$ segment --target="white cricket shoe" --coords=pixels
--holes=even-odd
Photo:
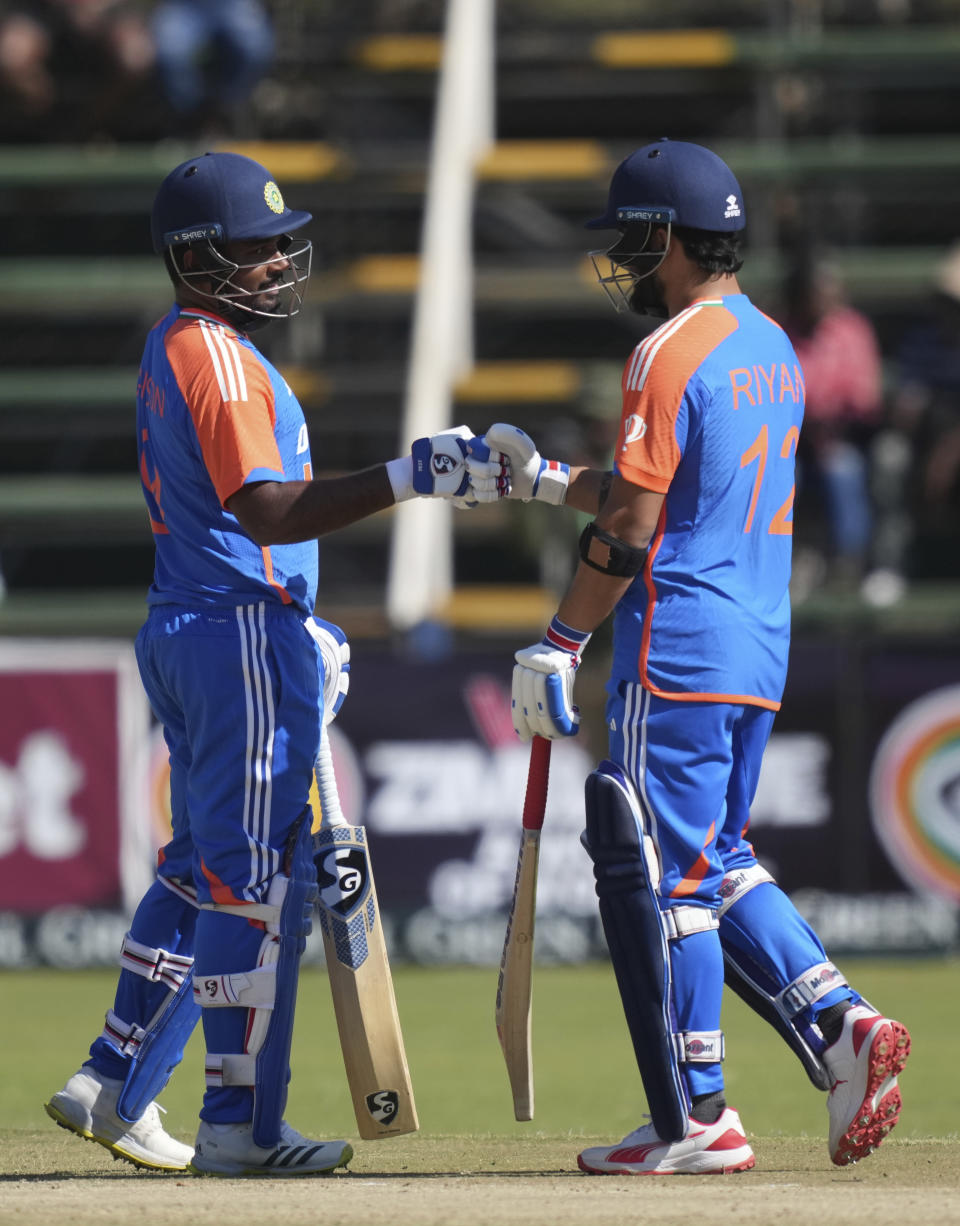
[[[645,1125],[627,1135],[617,1146],[587,1148],[577,1157],[580,1169],[591,1174],[651,1175],[662,1174],[721,1174],[748,1170],[754,1167],[755,1159],[736,1111],[727,1107],[715,1123],[707,1125],[690,1118],[687,1136],[680,1141],[670,1142],[660,1139],[652,1124]]]
[[[192,1148],[176,1140],[165,1131],[160,1120],[160,1109],[155,1102],[149,1104],[141,1118],[133,1124],[125,1121],[116,1113],[117,1101],[125,1083],[121,1080],[104,1077],[90,1065],[81,1068],[45,1105],[46,1112],[58,1125],[105,1147],[116,1157],[144,1169],[182,1172],[187,1169],[193,1154]]]
[[[191,1168],[195,1173],[223,1176],[306,1176],[327,1174],[347,1164],[353,1156],[353,1148],[345,1141],[314,1141],[303,1136],[284,1121],[281,1125],[281,1140],[275,1147],[262,1147],[253,1142],[252,1123],[220,1124],[200,1121]]]
[[[897,1078],[902,1071],[910,1052],[910,1036],[904,1024],[882,1016],[870,1007],[862,1004],[851,1007],[843,1016],[843,1028],[839,1037],[823,1054],[823,1060],[833,1080],[827,1102],[829,1117],[829,1153],[834,1164],[842,1166],[854,1163],[872,1152],[898,1122],[902,1104]]]

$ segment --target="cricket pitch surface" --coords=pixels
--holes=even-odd
[[[739,1226],[805,1226],[820,1220],[835,1226],[922,1226],[960,1222],[960,1139],[889,1139],[878,1152],[856,1166],[838,1168],[829,1163],[823,1138],[750,1137],[758,1161],[753,1171],[724,1176],[619,1177],[582,1175],[576,1168],[576,1154],[586,1146],[611,1140],[595,1136],[456,1137],[425,1134],[376,1142],[354,1142],[355,1156],[348,1171],[321,1178],[229,1180],[142,1172],[112,1159],[107,1151],[58,1130],[0,1133],[4,1156],[0,1169],[0,1226],[23,1226],[60,1221],[76,1226],[212,1226],[228,1218],[232,1223],[284,1222],[284,1226],[355,1226],[359,1222],[380,1221],[395,1226],[617,1226],[647,1219],[661,1226],[688,1226],[692,1222],[737,1222]]]

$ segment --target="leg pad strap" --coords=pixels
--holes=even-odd
[[[717,916],[721,919],[728,909],[753,888],[766,882],[775,884],[775,880],[770,873],[757,863],[726,874],[721,883],[719,890],[721,900]]]
[[[687,1031],[676,1033],[671,1036],[677,1061],[682,1064],[689,1063],[715,1063],[725,1058],[725,1045],[723,1032],[718,1030],[701,1032]]]
[[[848,986],[846,979],[832,962],[825,961],[810,968],[781,991],[774,999],[774,1004],[787,1018],[791,1019],[837,987]]]
[[[715,930],[719,929],[719,919],[715,912],[705,907],[689,905],[678,905],[664,908],[661,912],[661,921],[665,935],[668,940],[676,940],[700,932]]]
[[[208,1053],[205,1060],[205,1083],[207,1087],[218,1088],[224,1086],[256,1086],[257,1057],[255,1053],[243,1054],[234,1053],[214,1054]]]
[[[112,1009],[107,1011],[104,1027],[100,1036],[125,1056],[136,1057],[146,1033],[146,1029],[131,1022],[125,1022]]]
[[[122,968],[139,975],[152,982],[160,982],[176,993],[193,968],[193,958],[175,954],[161,948],[152,948],[134,940],[128,931],[124,938],[121,949],[120,964]]]
[[[240,1007],[272,1009],[276,998],[276,966],[263,966],[254,970],[220,975],[195,976],[193,980],[193,994],[195,1002],[203,1008],[230,1007]]]

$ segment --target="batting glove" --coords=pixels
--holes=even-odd
[[[309,617],[304,624],[319,647],[323,664],[324,725],[329,724],[339,712],[349,688],[350,678],[350,647],[344,631],[335,624],[316,617]]]
[[[510,495],[510,462],[505,454],[490,447],[484,437],[470,439],[467,444],[466,464],[470,483],[468,494],[474,504],[480,503],[495,502]]]
[[[397,503],[419,496],[432,497],[437,496],[471,503],[468,495],[470,483],[465,461],[468,441],[475,436],[465,425],[443,433],[418,439],[412,444],[411,455],[390,461],[385,465]]]
[[[581,654],[592,635],[569,628],[555,616],[541,642],[516,652],[512,684],[512,712],[514,728],[521,740],[529,741],[535,734],[550,739],[577,734],[580,722],[579,709],[573,704],[573,685]]]
[[[563,463],[545,460],[540,454],[531,438],[516,426],[498,422],[486,431],[482,441],[492,450],[504,455],[509,463],[509,489],[505,497],[526,501],[537,500],[560,506],[565,501],[569,480],[569,466]]]

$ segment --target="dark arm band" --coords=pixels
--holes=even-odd
[[[619,577],[633,577],[643,568],[648,552],[647,548],[637,548],[598,528],[595,522],[590,522],[584,529],[579,540],[579,551],[581,559],[588,565],[602,573]]]

